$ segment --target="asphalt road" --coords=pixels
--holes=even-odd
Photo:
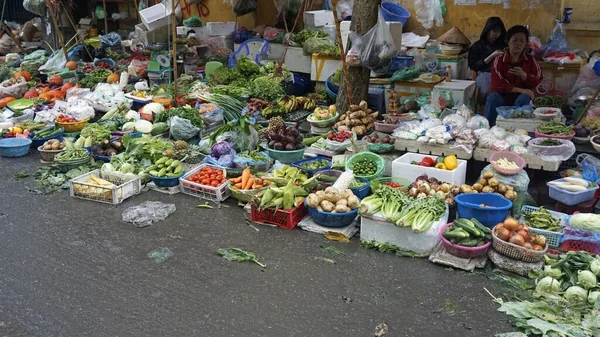
[[[16,180],[12,174],[23,171],[33,172],[40,164],[38,155],[34,151],[27,157],[14,159],[0,158],[0,336],[320,336],[372,336],[378,324],[385,322],[389,328],[388,336],[440,336],[481,337],[514,330],[511,323],[485,291],[484,287],[493,292],[499,285],[480,274],[471,274],[435,265],[424,259],[400,257],[360,248],[358,236],[350,244],[332,243],[347,255],[334,255],[321,250],[320,246],[328,241],[320,235],[297,230],[286,230],[261,226],[254,228],[245,223],[243,210],[230,201],[221,209],[197,209],[197,199],[182,194],[171,196],[152,191],[145,192],[116,207],[72,198],[64,191],[49,195],[34,195],[25,186],[32,179]],[[137,228],[120,220],[123,210],[147,199],[176,204],[177,211],[167,219],[147,228]],[[224,247],[237,247],[255,252],[266,268],[250,263],[229,262],[217,255],[216,250]],[[174,253],[161,263],[149,258],[149,252],[167,247]],[[336,264],[319,259],[331,258]]]

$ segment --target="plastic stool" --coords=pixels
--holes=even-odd
[[[266,56],[270,48],[269,42],[263,39],[253,38],[245,41],[240,45],[236,51],[232,52],[229,56],[228,66],[231,68],[237,64],[237,55],[243,55],[247,56],[251,59],[255,59],[254,60],[259,66],[261,63],[262,56]],[[250,51],[249,44],[260,44],[258,51],[254,57]],[[241,54],[244,52],[246,54]]]

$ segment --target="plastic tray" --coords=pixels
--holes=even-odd
[[[537,128],[535,128],[534,131],[533,131],[536,138],[544,137],[547,138],[559,139],[568,140],[572,139],[575,135],[576,134],[573,130],[571,135],[550,135],[541,133],[537,131]]]
[[[482,246],[472,247],[468,247],[455,244],[446,239],[443,235],[444,231],[454,223],[448,223],[441,228],[439,234],[442,242],[446,249],[446,251],[455,256],[463,258],[474,258],[482,255],[486,253],[492,243],[488,242]]]
[[[211,165],[205,164],[201,164],[184,175],[183,177],[179,178],[179,183],[180,189],[182,193],[201,198],[217,202],[225,201],[231,194],[228,188],[229,181],[224,182],[217,187],[206,186],[187,180],[187,178],[200,170],[205,167],[210,167],[217,168]]]
[[[547,240],[549,246],[554,248],[559,247],[563,234],[562,232],[557,232],[540,229],[528,225],[530,231],[536,234],[545,236]],[[568,215],[563,213],[547,210],[552,216],[560,220],[559,225],[564,228],[566,226],[567,222]],[[541,208],[527,205],[523,205],[521,212],[521,217],[519,220],[520,223],[525,223],[524,217],[525,215],[535,211],[537,211]]]
[[[324,227],[336,228],[340,228],[345,227],[351,224],[356,218],[358,214],[358,209],[355,209],[349,212],[343,213],[334,213],[324,212],[308,207],[305,200],[304,206],[315,223]]]
[[[139,194],[141,191],[141,181],[139,177],[136,177],[132,179],[127,179],[125,175],[117,172],[100,172],[100,170],[95,170],[75,178],[69,182],[70,194],[71,197],[94,201],[111,204],[119,204],[129,197]],[[88,183],[87,178],[93,175],[108,181],[114,184],[115,186],[111,188]],[[75,190],[82,188],[81,187],[89,188],[89,187],[93,188],[97,191],[101,189],[101,193],[96,192],[92,194],[84,193]]]
[[[504,175],[514,175],[520,172],[527,165],[526,160],[514,152],[506,151],[498,151],[500,152],[495,152],[491,154],[488,160],[496,171]],[[511,169],[503,168],[493,162],[503,158],[507,160],[513,162],[520,167],[519,168]]]
[[[542,260],[544,255],[548,249],[548,245],[541,251],[537,251],[525,248],[502,240],[497,237],[494,230],[492,230],[492,240],[494,249],[499,253],[508,257],[526,262],[537,262]]]
[[[307,210],[303,203],[299,203],[294,209],[288,210],[277,210],[271,209],[259,210],[253,205],[251,205],[251,221],[261,223],[265,223],[274,224],[285,229],[292,229],[307,215]]]
[[[594,188],[589,188],[585,191],[579,192],[570,192],[548,184],[549,190],[549,197],[562,203],[566,205],[571,206],[579,204],[590,200],[594,198],[594,195],[599,186],[592,187]],[[553,180],[556,182],[564,182],[564,179]]]
[[[309,158],[298,161],[292,163],[292,166],[297,168],[307,173],[309,177],[311,177],[316,173],[320,171],[329,170],[331,167],[331,159],[319,156],[317,157]],[[317,160],[321,161],[325,161],[329,164],[328,165],[317,169],[308,169],[303,167],[302,164],[305,163],[309,163]]]
[[[399,125],[397,124],[390,124],[379,122],[375,122],[374,125],[374,129],[377,131],[389,134],[393,133],[395,129],[399,127]]]
[[[457,213],[459,218],[465,218],[469,219],[474,218],[481,222],[484,226],[491,228],[504,220],[513,206],[513,203],[499,194],[493,193],[479,193],[475,194],[460,194],[454,197],[457,207]],[[483,207],[479,204],[484,204],[491,207]]]

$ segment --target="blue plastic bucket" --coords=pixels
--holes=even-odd
[[[411,15],[409,11],[403,7],[392,2],[382,2],[381,7],[382,15],[385,21],[392,22],[401,22],[404,26]]]
[[[478,193],[474,194],[460,194],[454,197],[457,207],[458,217],[468,219],[475,218],[487,227],[492,228],[497,224],[503,221],[508,215],[513,206],[512,202],[499,194],[493,193]]]

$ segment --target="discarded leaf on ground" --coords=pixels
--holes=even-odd
[[[328,240],[337,241],[345,243],[349,243],[350,240],[344,234],[337,232],[327,231],[329,232],[325,232],[324,235]]]
[[[335,261],[335,260],[329,258],[321,257],[313,257],[313,260],[317,261],[321,261],[333,264],[337,263]]]
[[[14,178],[17,179],[22,179],[26,178],[30,176],[30,174],[26,172],[18,172],[14,174]]]
[[[236,248],[221,248],[216,251],[221,255],[221,256],[229,261],[245,262],[246,261],[254,262],[262,267],[266,267],[266,265],[258,261],[257,257],[255,253]]]
[[[377,337],[381,337],[387,334],[388,332],[388,327],[386,323],[380,323],[380,324],[376,326],[374,335]]]
[[[337,255],[341,255],[348,256],[343,251],[337,248],[330,244],[324,244],[320,246],[320,249],[325,252]]]

